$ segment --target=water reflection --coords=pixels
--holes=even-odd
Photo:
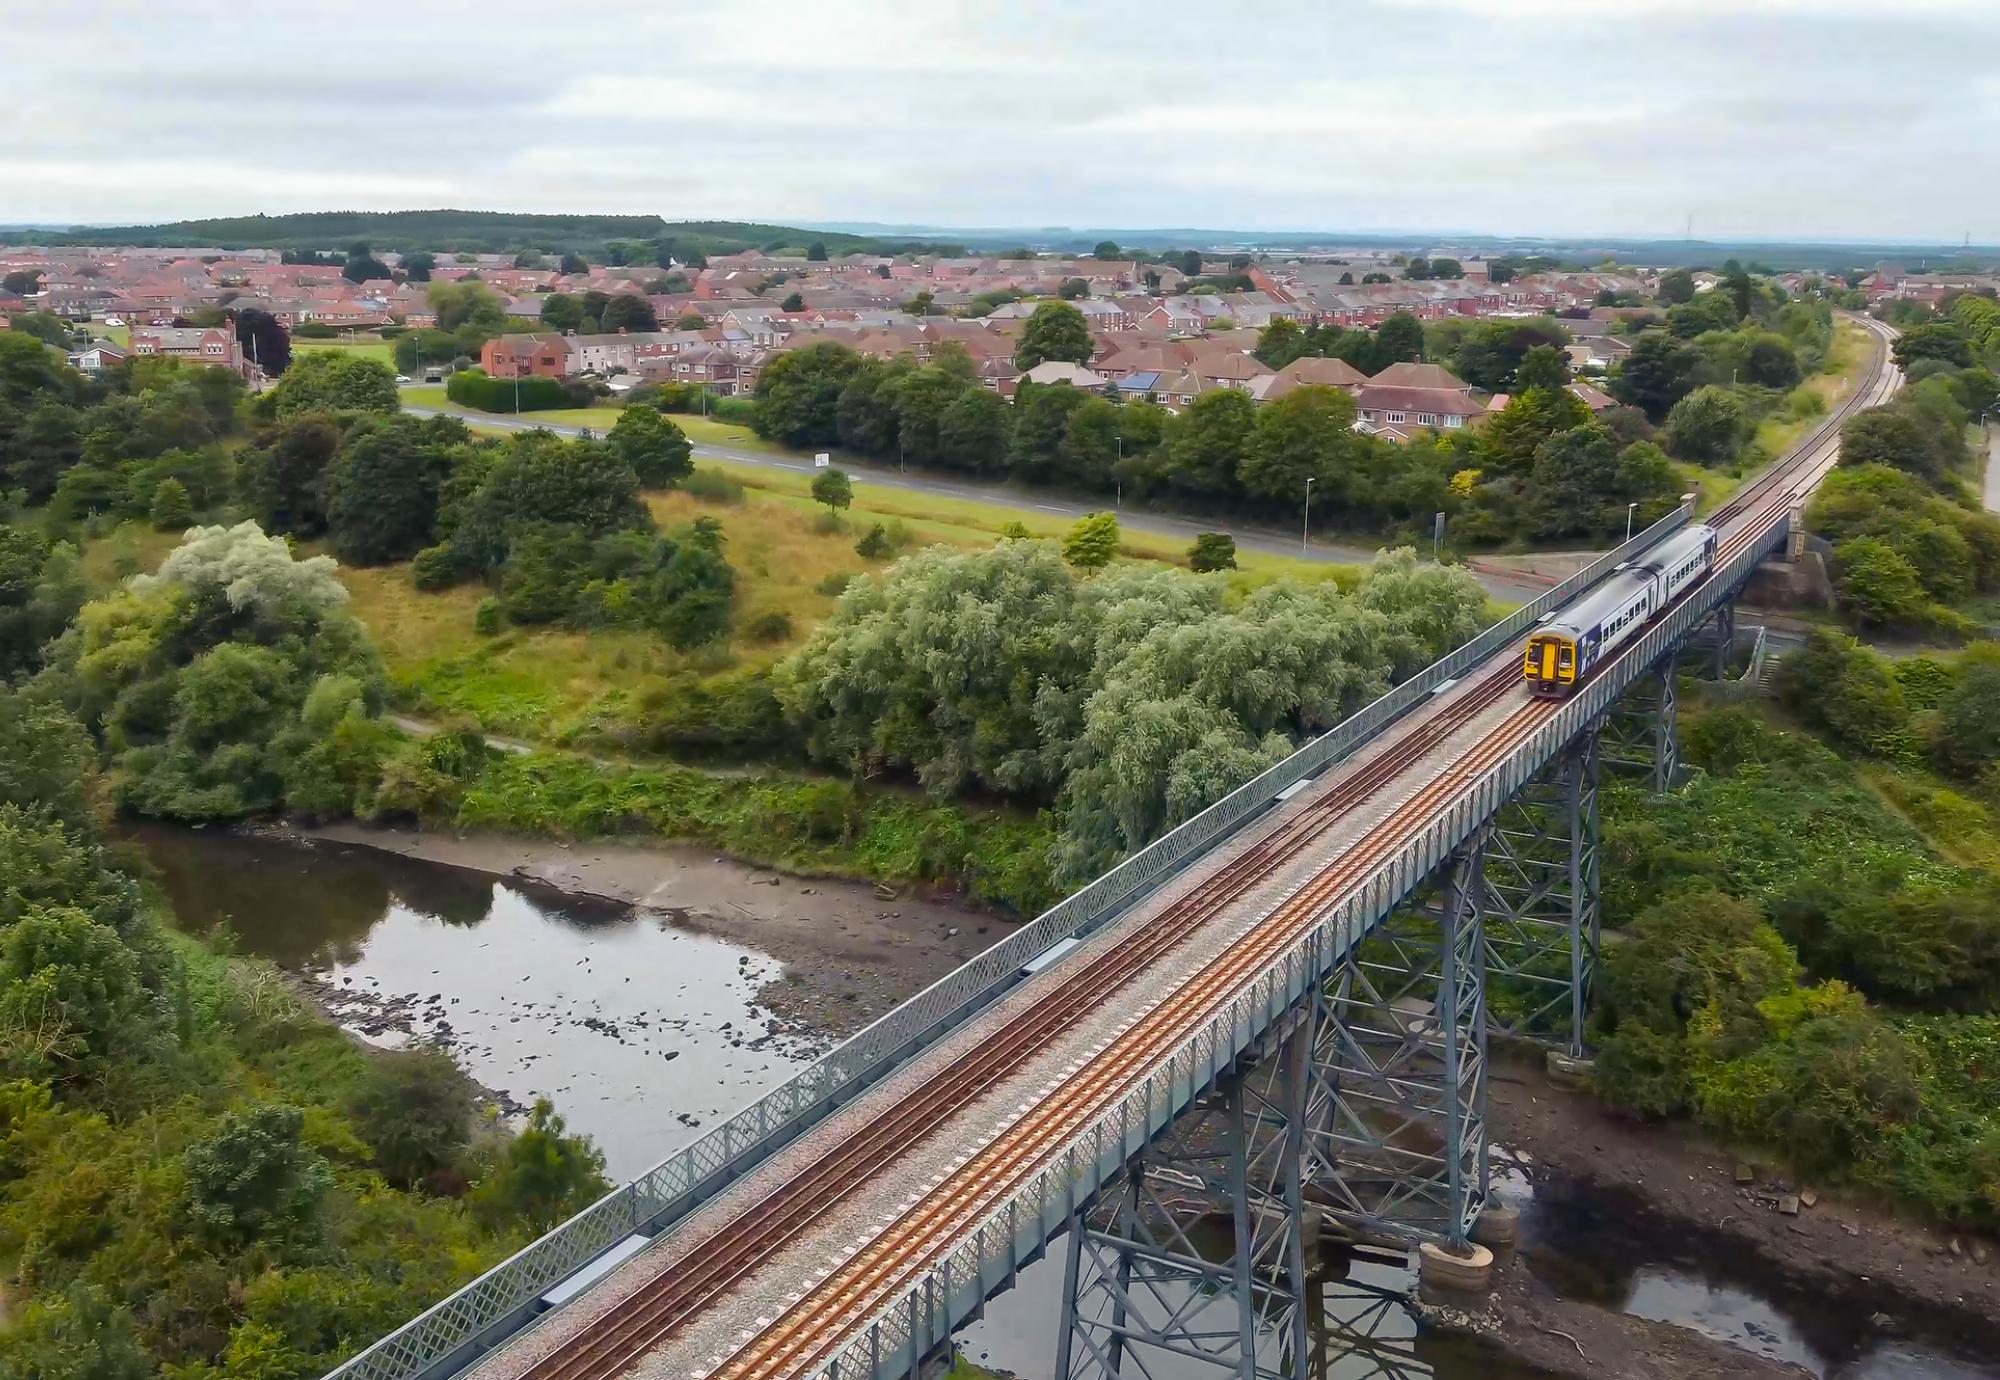
[[[806,1043],[774,1039],[753,998],[782,966],[762,953],[680,928],[671,915],[570,897],[549,888],[362,848],[150,827],[132,831],[157,869],[183,926],[199,933],[227,923],[241,949],[316,976],[328,1009],[361,1037],[388,1046],[421,1039],[443,1045],[480,1082],[523,1103],[549,1095],[571,1123],[597,1139],[616,1178],[639,1173],[787,1075],[817,1051]]]

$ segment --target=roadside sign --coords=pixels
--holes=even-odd
[[[815,469],[825,469],[830,467],[830,454],[825,452],[821,452],[815,454],[814,461]]]

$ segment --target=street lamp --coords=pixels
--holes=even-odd
[[[1308,476],[1305,482],[1305,499],[1302,511],[1302,531],[1301,548],[1302,554],[1306,554],[1308,550],[1310,498],[1314,477]]]
[[[1628,503],[1627,522],[1625,539],[1628,543],[1631,539],[1634,516],[1637,505],[1636,501]]]

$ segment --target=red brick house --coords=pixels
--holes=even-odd
[[[488,340],[481,348],[480,365],[491,378],[545,377],[560,379],[567,377],[571,370],[571,349],[567,339],[558,335],[531,334],[503,336]]]

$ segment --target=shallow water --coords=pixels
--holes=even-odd
[[[678,927],[673,916],[572,897],[545,887],[358,847],[144,826],[130,831],[153,862],[185,928],[200,933],[226,922],[239,949],[324,978],[335,1016],[367,1040],[392,1047],[420,1038],[444,1043],[472,1077],[524,1104],[547,1095],[572,1126],[596,1138],[614,1178],[631,1177],[701,1134],[702,1127],[783,1079],[815,1052],[804,1041],[772,1039],[752,999],[782,966],[760,952]]]

